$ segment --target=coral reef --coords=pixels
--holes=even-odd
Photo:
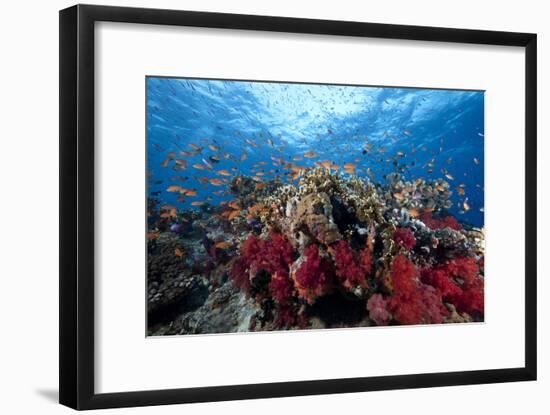
[[[151,316],[176,304],[187,304],[168,325],[152,326],[151,334],[201,333],[379,325],[404,325],[484,321],[483,231],[460,223],[448,213],[450,186],[444,179],[404,181],[398,173],[389,174],[385,186],[375,185],[353,174],[343,175],[326,168],[317,167],[296,171],[297,184],[283,184],[278,181],[264,181],[259,189],[258,181],[246,176],[235,176],[228,187],[236,199],[217,208],[207,207],[193,213],[159,209],[152,203],[150,221],[156,225],[150,229],[148,273],[149,311]],[[192,304],[188,299],[191,293],[200,299]]]

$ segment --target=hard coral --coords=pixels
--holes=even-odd
[[[303,255],[305,259],[292,275],[294,281],[300,297],[305,299],[309,304],[313,304],[318,297],[327,293],[331,288],[333,276],[333,267],[331,261],[319,255],[319,249],[317,245],[313,244],[306,249]]]
[[[348,241],[342,240],[335,244],[333,249],[334,255],[334,260],[336,268],[336,275],[341,283],[346,289],[350,290],[358,286],[365,288],[369,287],[366,279],[367,275],[371,270],[372,259],[369,253],[363,253],[359,255],[352,250]]]

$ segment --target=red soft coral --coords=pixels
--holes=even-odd
[[[319,250],[317,245],[310,245],[304,252],[305,259],[292,276],[295,282],[298,293],[300,297],[305,299],[309,304],[313,304],[318,297],[325,294],[330,290],[333,276],[333,269],[332,262],[326,258],[322,258],[319,254]]]
[[[342,240],[335,244],[333,249],[334,255],[334,260],[336,268],[336,274],[341,284],[347,289],[351,289],[360,286],[364,288],[368,287],[366,276],[370,271],[372,260],[369,252],[362,255],[357,255],[351,248],[348,242],[344,240]]]
[[[292,262],[294,252],[291,243],[279,233],[272,231],[266,241],[251,234],[241,246],[241,255],[233,264],[230,274],[236,286],[248,293],[251,287],[251,283],[255,277],[260,271],[264,271],[270,274],[273,280],[269,288],[272,295],[277,299],[283,301],[291,295],[292,291],[291,282],[288,277],[289,271],[289,267]]]
[[[441,266],[431,269],[426,269],[422,271],[422,280],[424,283],[435,287],[446,302],[454,302],[454,299],[461,295],[462,289],[454,282],[445,266]]]
[[[479,266],[476,258],[464,257],[457,257],[431,269],[422,270],[422,281],[436,288],[445,302],[453,304],[459,312],[465,312],[469,314],[475,313],[484,314],[484,296],[483,279],[479,274]]]
[[[308,318],[303,308],[299,308],[295,305],[287,304],[283,304],[277,306],[275,313],[274,325],[280,329],[290,328],[296,326],[301,329],[303,329],[307,327],[309,323]]]
[[[457,310],[466,312],[469,314],[477,313],[484,314],[484,284],[483,279],[479,274],[479,266],[476,258],[464,257],[458,257],[448,262],[449,273],[454,277],[462,280],[462,294],[456,299],[455,304]]]
[[[392,279],[393,295],[389,301],[389,307],[395,319],[402,324],[418,324],[422,323],[423,313],[423,305],[418,284],[418,280],[419,272],[412,262],[408,258],[403,255],[397,255],[393,260],[391,273]]]
[[[403,324],[442,323],[444,318],[448,313],[442,302],[441,294],[434,288],[419,282],[420,273],[414,264],[408,258],[403,255],[399,255],[394,258],[392,266],[392,273],[393,295],[389,301],[389,308],[393,315],[394,319]]]
[[[233,263],[231,268],[229,274],[235,286],[242,290],[248,295],[250,291],[251,286],[250,281],[248,270],[249,265],[245,258],[241,257],[236,259]]]
[[[479,272],[479,267],[476,259],[469,257],[457,257],[446,262],[446,269],[452,276],[457,277],[463,279],[465,284],[470,284],[474,283],[477,279]]]
[[[421,214],[420,219],[425,225],[432,229],[436,229],[449,228],[455,230],[460,230],[463,228],[458,221],[452,216],[447,216],[440,218],[433,218],[431,212],[427,211]]]
[[[272,277],[268,287],[271,295],[277,302],[281,303],[285,303],[292,297],[294,288],[293,283],[287,275],[274,274]]]
[[[407,228],[400,227],[395,230],[394,235],[394,241],[399,245],[403,247],[408,250],[411,250],[416,244],[416,239],[411,229]]]

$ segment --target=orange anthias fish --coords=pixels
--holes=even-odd
[[[399,201],[403,201],[405,198],[405,196],[401,193],[394,193],[393,195],[395,199]]]
[[[201,148],[199,145],[193,143],[189,143],[188,145],[195,150],[202,150],[202,146]]]
[[[323,167],[329,170],[331,170],[333,162],[326,160],[324,161],[315,163],[317,164],[321,167]]]
[[[211,179],[209,180],[212,185],[218,186],[223,185],[223,182],[219,179]]]
[[[186,160],[182,159],[175,159],[175,163],[179,166],[186,169],[188,164]]]
[[[356,165],[352,163],[346,163],[344,166],[344,170],[349,174],[356,174]]]
[[[420,213],[418,209],[414,208],[412,208],[408,210],[409,215],[413,218],[417,218],[420,217]]]
[[[177,257],[181,257],[185,254],[184,253],[180,248],[176,247],[174,252]]]
[[[226,241],[222,241],[215,244],[215,247],[220,249],[224,250],[228,249],[232,247],[232,244]]]
[[[181,192],[182,188],[181,186],[177,185],[171,185],[166,189],[168,193],[169,192]]]
[[[188,189],[182,188],[180,191],[180,193],[186,196],[197,196],[197,191],[195,190]]]
[[[210,144],[209,147],[212,151],[218,152],[219,150],[220,149],[216,146],[212,144]]]
[[[201,170],[205,170],[206,168],[206,166],[201,164],[193,164],[193,168]]]
[[[231,173],[224,169],[225,170],[221,170],[217,172],[219,174],[225,176],[231,176]]]
[[[235,200],[231,200],[233,201],[228,202],[228,206],[234,209],[240,210],[241,208],[237,201]]]
[[[152,240],[157,239],[160,235],[160,231],[154,231],[150,232],[147,232],[147,238],[148,240]]]
[[[166,207],[167,208],[162,210],[166,210],[160,214],[160,217],[163,218],[167,218],[176,217],[177,215],[177,209],[174,207],[170,206],[166,206]]]
[[[231,210],[227,216],[228,220],[232,220],[240,215],[240,210],[233,210],[232,212]]]
[[[304,157],[307,158],[313,158],[318,157],[318,154],[313,151],[309,151],[305,153],[304,152]]]
[[[204,202],[194,201],[196,202],[192,202],[191,205],[194,206],[200,206],[204,204]]]

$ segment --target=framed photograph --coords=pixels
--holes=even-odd
[[[536,34],[180,11],[79,5],[60,11],[60,402],[75,410],[535,380],[536,370]]]

